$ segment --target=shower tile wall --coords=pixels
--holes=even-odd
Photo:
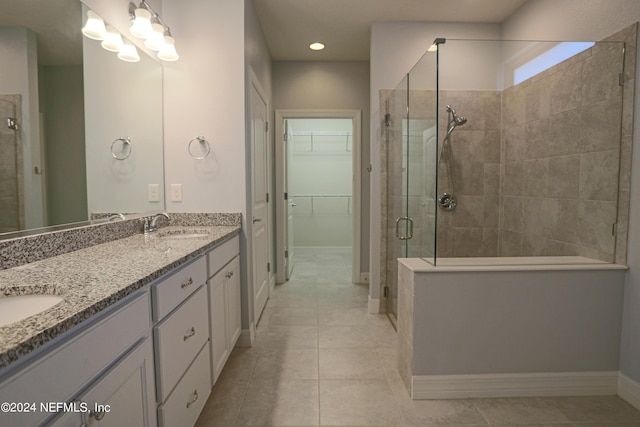
[[[622,108],[620,174],[619,179],[616,239],[615,254],[615,262],[619,264],[626,264],[627,237],[628,231],[631,172],[631,165],[635,88],[638,24],[635,24],[609,37],[606,41],[625,42],[624,82]]]
[[[617,80],[623,64],[622,44],[599,44],[502,93],[502,185],[500,209],[499,256],[578,255],[608,261],[614,261],[615,238],[612,234],[612,226],[616,222],[617,210],[622,107],[622,89]]]
[[[500,185],[500,124],[501,100],[500,93],[495,91],[440,91],[439,111],[444,112],[447,104],[458,110],[457,114],[468,119],[465,125],[459,126],[451,136],[450,140],[453,157],[454,190],[458,203],[457,207],[451,211],[438,210],[437,245],[437,257],[465,257],[498,256]],[[447,192],[451,193],[451,181],[444,157],[438,172],[438,195]],[[440,134],[445,136],[447,129],[447,113],[441,113],[439,126]]]
[[[0,125],[0,213],[0,233],[9,232],[24,229],[24,202],[22,196],[23,169],[22,165],[21,132],[8,128],[6,121],[7,117],[15,117],[20,124],[21,99],[20,95],[0,95],[0,117],[2,121]]]

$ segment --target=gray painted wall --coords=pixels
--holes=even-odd
[[[413,375],[439,375],[472,374],[617,371],[619,362],[620,324],[625,270],[583,271],[537,271],[417,273],[415,278]]]
[[[85,155],[83,70],[81,65],[76,66],[53,67],[45,66],[40,69],[43,86],[40,91],[45,130],[47,203],[48,225],[63,224],[88,220]]]
[[[361,272],[369,272],[369,239],[370,195],[369,174],[366,167],[370,164],[370,119],[369,96],[369,62],[359,61],[330,62],[284,61],[275,61],[273,65],[273,83],[274,109],[356,109],[362,111],[362,182],[361,189],[362,195],[361,250]]]

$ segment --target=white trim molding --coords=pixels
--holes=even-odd
[[[236,344],[236,347],[252,347],[253,343],[255,339],[256,330],[255,328],[255,324],[252,322],[249,329],[242,329],[240,336]]]
[[[436,375],[412,376],[412,398],[416,400],[425,399],[480,398],[511,397],[575,396],[606,395],[616,395],[618,391],[619,378],[618,371],[604,372],[532,373],[496,374],[461,375]]]
[[[373,314],[379,314],[380,312],[380,299],[375,299],[370,296],[372,295],[369,295],[368,300],[368,313]]]
[[[620,372],[618,380],[618,395],[623,399],[632,405],[637,409],[640,410],[640,383],[635,381],[621,373]]]

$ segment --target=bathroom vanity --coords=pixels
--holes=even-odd
[[[240,335],[239,225],[195,227],[167,227],[151,235],[139,234],[0,271],[0,289],[5,298],[10,295],[35,293],[62,295],[62,301],[36,315],[0,327],[0,402],[7,402],[0,413],[0,425],[23,426],[42,425],[66,426],[91,425],[184,426],[194,425],[229,354]]]

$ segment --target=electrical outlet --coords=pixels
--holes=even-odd
[[[171,184],[171,200],[174,202],[181,202],[182,200],[182,191],[181,184]]]
[[[148,187],[148,201],[151,202],[159,202],[159,184],[149,184]]]

